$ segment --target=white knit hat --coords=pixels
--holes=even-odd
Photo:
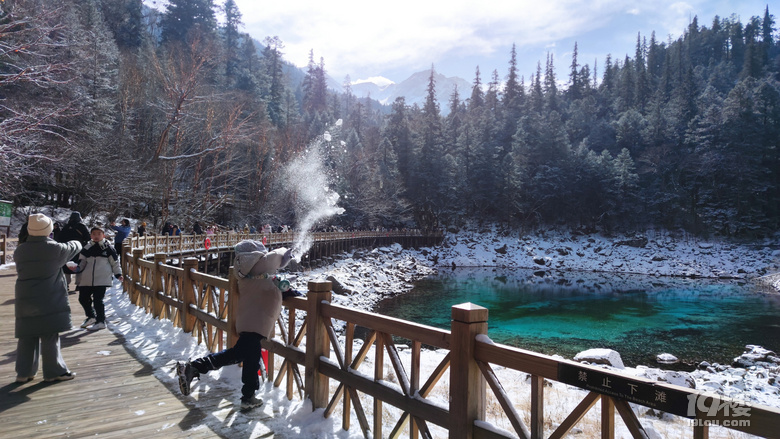
[[[48,217],[43,214],[37,213],[29,216],[27,229],[30,236],[48,236],[52,233],[53,227],[53,221]]]

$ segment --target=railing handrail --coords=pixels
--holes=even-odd
[[[175,254],[201,252],[206,251],[205,240],[209,238],[210,248],[219,249],[231,247],[242,240],[247,239],[262,241],[268,246],[272,246],[284,244],[293,244],[301,236],[301,232],[290,232],[264,233],[225,232],[213,234],[192,234],[170,235],[149,234],[142,237],[135,235],[128,238],[126,242],[133,248],[143,248],[145,257],[161,252],[171,255]],[[439,230],[427,232],[414,229],[399,231],[363,231],[341,232],[314,232],[308,233],[314,243],[343,241],[343,240],[372,238],[433,237],[443,237],[443,232]]]

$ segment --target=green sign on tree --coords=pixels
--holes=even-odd
[[[12,202],[0,200],[0,226],[10,226],[10,222],[13,210],[13,206]]]

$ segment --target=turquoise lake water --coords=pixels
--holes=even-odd
[[[676,355],[683,364],[674,367],[684,369],[705,360],[727,365],[742,352],[746,344],[757,344],[776,351],[780,350],[780,295],[763,290],[747,282],[653,277],[649,276],[572,272],[536,274],[529,270],[479,269],[447,269],[437,275],[416,282],[413,291],[381,301],[374,310],[379,313],[449,330],[452,305],[470,302],[489,308],[489,335],[494,341],[539,352],[572,358],[576,353],[589,348],[609,348],[618,351],[626,365],[656,365],[655,355],[666,352]]]

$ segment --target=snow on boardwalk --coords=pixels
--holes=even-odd
[[[60,436],[81,437],[96,435],[103,437],[175,438],[180,437],[200,438],[224,436],[235,416],[226,415],[223,423],[214,422],[214,411],[239,412],[233,401],[236,392],[225,390],[225,395],[218,395],[219,389],[211,389],[208,402],[197,401],[181,396],[174,380],[162,382],[156,377],[152,366],[135,358],[124,345],[124,337],[107,330],[91,332],[77,327],[84,317],[77,294],[71,293],[69,297],[75,329],[61,334],[62,352],[68,367],[78,375],[70,382],[44,383],[40,368],[34,380],[25,384],[15,384],[16,340],[14,336],[14,288],[16,272],[14,267],[4,266],[0,273],[0,383],[0,429],[2,437],[35,438]],[[262,429],[262,419],[245,419],[256,426],[254,430]],[[117,323],[109,306],[107,319],[109,326]],[[265,437],[273,437],[273,433],[266,429]],[[120,294],[113,289],[107,294]]]

